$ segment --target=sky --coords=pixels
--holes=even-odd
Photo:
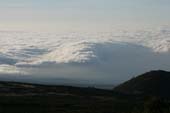
[[[78,31],[76,30],[85,31],[101,31],[105,30],[105,31],[116,28],[132,28],[151,27],[155,27],[165,25],[170,25],[170,17],[169,13],[170,9],[170,0],[0,0],[0,30],[20,30],[43,31]]]
[[[15,79],[21,81],[30,81],[46,83],[58,83],[57,80],[65,81],[73,81],[77,83],[81,82],[86,83],[108,83],[110,84],[119,83],[139,74],[152,70],[165,70],[170,71],[170,62],[169,58],[170,54],[170,17],[169,13],[170,9],[170,0],[0,0],[0,79],[11,80]]]

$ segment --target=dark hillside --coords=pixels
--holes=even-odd
[[[9,82],[0,82],[0,113],[128,113],[132,110],[135,103],[135,100],[131,100],[131,103],[129,103],[129,98],[132,98],[130,97],[126,98],[126,96],[115,93],[113,91],[109,90],[103,90],[89,87],[85,88],[66,86],[49,86],[45,85],[29,84],[25,83]],[[123,106],[123,111],[122,109]]]
[[[118,86],[114,88],[114,92],[115,91],[128,94],[133,94],[148,95],[164,97],[169,97],[170,95],[170,72],[158,70],[159,71],[151,71],[136,77]]]
[[[88,87],[86,88],[67,86],[63,86],[43,85],[23,83],[11,82],[0,82],[0,113],[170,113],[170,72],[162,71],[153,71],[146,73],[132,79],[118,86],[113,90],[105,90]],[[159,97],[167,97],[165,98],[161,98]]]

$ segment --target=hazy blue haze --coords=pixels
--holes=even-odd
[[[90,28],[98,30],[99,28],[107,30],[113,27],[116,28],[121,27],[119,28],[126,27],[152,27],[164,25],[169,25],[170,15],[168,14],[170,10],[170,0],[0,0],[0,22],[1,24],[0,29],[6,28],[7,29],[35,29],[54,30],[75,30],[79,29],[86,30]]]

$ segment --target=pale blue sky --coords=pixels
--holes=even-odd
[[[123,27],[127,28],[150,27],[158,27],[164,25],[170,25],[170,17],[169,13],[170,9],[170,0],[0,0],[0,30],[6,29],[15,30],[51,30],[55,31],[64,30],[68,31],[75,30],[102,30],[102,29],[106,30],[114,28],[119,28]]]

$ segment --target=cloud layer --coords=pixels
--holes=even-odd
[[[82,80],[104,82],[113,82],[125,80],[134,75],[139,74],[152,69],[164,69],[169,70],[170,64],[169,58],[170,52],[170,28],[162,28],[154,30],[128,31],[124,31],[103,33],[69,33],[65,34],[45,33],[16,32],[10,31],[0,31],[0,73],[13,74],[28,75],[33,78],[36,77],[45,78],[44,81],[48,78],[65,78]],[[55,79],[53,82],[55,83]]]

